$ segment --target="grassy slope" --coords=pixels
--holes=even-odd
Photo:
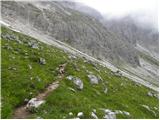
[[[105,114],[98,108],[104,108],[114,110],[120,110],[127,111],[132,115],[128,118],[158,118],[159,111],[152,109],[156,112],[156,116],[141,106],[142,104],[147,105],[152,108],[154,107],[158,107],[158,99],[154,97],[147,96],[147,92],[151,90],[143,86],[138,86],[133,82],[123,77],[117,77],[111,74],[111,71],[101,66],[96,65],[98,70],[96,70],[94,64],[87,62],[82,58],[70,59],[68,58],[68,54],[56,48],[37,41],[33,38],[12,31],[3,27],[2,30],[2,34],[13,34],[17,36],[22,43],[22,45],[16,41],[6,40],[2,38],[2,118],[11,118],[15,108],[20,105],[24,104],[24,99],[27,98],[29,99],[35,96],[40,91],[44,89],[46,85],[58,79],[58,73],[56,69],[60,64],[67,63],[64,80],[63,78],[60,84],[60,87],[51,93],[46,99],[46,103],[39,108],[37,112],[32,115],[31,118],[35,118],[39,116],[43,118],[62,118],[64,117],[69,118],[68,113],[73,112],[75,117],[78,112],[83,111],[84,113],[84,118],[90,118],[90,113],[93,109],[97,109],[97,115],[100,119]],[[79,77],[84,83],[84,89],[81,91],[77,90],[73,83],[69,81],[65,78],[68,75],[73,75]],[[93,72],[96,75],[100,75],[104,81],[96,85],[90,85],[86,70]],[[33,41],[38,42],[41,49],[34,49],[28,46],[28,41]],[[47,63],[46,65],[40,65],[38,61],[40,57],[45,58]],[[127,118],[127,116],[121,115],[117,115],[117,118]],[[74,88],[77,92],[74,92],[68,89],[70,87]],[[108,89],[108,93],[104,94],[105,87],[109,88]],[[28,65],[32,65],[32,70],[29,69]],[[9,67],[13,67],[17,70],[8,69]],[[37,80],[36,76],[37,76],[42,80],[40,81]],[[8,50],[7,46],[12,47]],[[122,82],[124,85],[120,86]],[[26,52],[29,55],[25,55]],[[77,71],[76,67],[79,69]],[[31,80],[31,76],[33,79]]]

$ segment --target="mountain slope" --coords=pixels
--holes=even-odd
[[[87,15],[87,13],[82,12],[78,9],[74,7],[74,4],[71,4],[71,6],[67,7],[68,1],[67,3],[63,2],[49,2],[51,1],[43,2],[20,2],[2,1],[2,20],[7,23],[13,28],[24,33],[34,37],[48,44],[52,44],[62,48],[65,46],[65,50],[70,50],[69,44],[70,45],[78,50],[80,54],[86,53],[85,56],[91,56],[95,58],[88,57],[90,58],[96,60],[93,58],[99,59],[103,63],[109,67],[117,70],[116,66],[123,71],[123,75],[151,88],[158,91],[158,73],[157,75],[158,67],[158,61],[151,58],[153,57],[147,57],[147,61],[143,59],[143,63],[146,63],[145,68],[141,66],[142,59],[141,61],[140,55],[146,58],[146,54],[144,52],[140,51],[139,47],[135,48],[135,41],[130,42],[127,38],[127,41],[124,36],[120,35],[109,27],[107,27],[93,16]],[[148,68],[148,60],[155,63],[153,70]],[[149,68],[153,66],[151,63]],[[92,9],[88,8],[89,12]],[[138,54],[142,52],[144,54]],[[109,61],[112,64],[108,64]],[[133,42],[134,44],[130,44]]]
[[[133,19],[136,19],[131,17],[133,16],[128,16],[123,18],[112,20],[106,20],[102,22],[106,25],[107,29],[108,28],[115,33],[116,33],[116,35],[123,39],[124,42],[129,42],[134,48],[137,53],[139,61],[139,66],[138,66],[135,68],[127,65],[121,66],[124,69],[148,81],[152,84],[154,84],[158,86],[159,72],[158,74],[159,66],[159,39],[158,41],[159,37],[158,31],[153,29],[149,27],[141,27],[144,25],[138,25],[141,23],[136,23],[138,22]]]
[[[64,7],[64,5],[60,4],[63,2],[32,2],[28,3],[22,2],[3,2],[2,5],[2,17],[6,22],[15,21],[17,25],[16,26],[20,29],[22,29],[17,26],[22,24],[31,29],[36,30],[40,33],[43,34],[56,38],[56,39],[67,43],[79,50],[95,57],[98,58],[105,60],[109,60],[115,63],[117,63],[120,59],[121,58],[126,61],[132,64],[137,65],[138,63],[137,57],[135,52],[133,48],[130,44],[124,43],[121,39],[117,38],[116,34],[110,32],[110,30],[105,28],[103,25],[94,18],[90,16],[74,10],[69,8]],[[23,11],[20,9],[24,9]],[[10,23],[13,24],[14,26],[14,23]]]
[[[5,27],[2,27],[1,35],[2,57],[2,118],[13,118],[15,109],[20,106],[25,105],[28,100],[34,97],[38,94],[44,91],[46,86],[55,81],[59,79],[59,68],[61,64],[67,63],[64,72],[64,76],[60,82],[60,86],[54,91],[49,94],[45,100],[45,103],[36,109],[31,112],[29,118],[73,118],[77,117],[77,113],[82,112],[85,115],[80,118],[93,118],[90,113],[94,111],[94,112],[98,118],[104,118],[109,113],[105,113],[104,110],[110,109],[117,118],[158,118],[158,104],[157,93],[146,87],[136,83],[122,76],[118,76],[113,72],[106,68],[88,60],[78,56],[73,55],[57,48],[43,43],[36,39],[20,33],[16,32]],[[80,90],[76,84],[70,80],[68,80],[68,76],[74,76],[80,79],[83,83],[83,88]],[[88,76],[89,74],[97,76],[101,80],[96,84],[91,84],[90,80]],[[69,114],[71,111],[73,115]],[[152,94],[153,96],[149,95]]]

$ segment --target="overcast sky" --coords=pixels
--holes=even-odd
[[[147,22],[157,28],[158,26],[158,0],[73,0],[76,1],[81,2],[87,5],[96,9],[103,14],[107,15],[109,18],[118,17],[122,17],[129,14],[137,14],[138,18],[141,22]]]

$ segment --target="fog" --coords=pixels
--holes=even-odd
[[[102,15],[106,16],[106,18],[110,19],[117,18],[126,17],[124,16],[130,15],[134,16],[137,21],[145,25],[149,25],[153,27],[154,28],[158,29],[158,0],[73,0],[76,2],[80,2],[93,8],[100,12]]]

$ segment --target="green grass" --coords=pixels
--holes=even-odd
[[[35,96],[41,91],[50,83],[58,79],[58,73],[56,69],[60,64],[67,63],[65,71],[65,75],[58,88],[49,95],[46,99],[46,103],[39,107],[37,112],[36,112],[29,117],[34,118],[38,117],[47,118],[69,118],[71,117],[67,114],[72,111],[74,115],[72,117],[76,117],[77,113],[81,111],[84,113],[84,118],[91,118],[90,115],[93,109],[97,109],[97,115],[100,119],[104,116],[104,112],[99,108],[104,108],[114,110],[120,110],[129,112],[132,115],[128,117],[124,115],[117,115],[117,118],[159,118],[159,111],[154,109],[155,115],[144,108],[140,105],[147,105],[151,108],[156,107],[158,108],[158,99],[154,97],[147,96],[148,91],[152,91],[150,89],[143,86],[138,86],[132,81],[124,77],[117,77],[111,74],[111,71],[108,69],[99,65],[96,65],[99,71],[97,71],[92,63],[86,62],[81,58],[72,59],[72,60],[68,58],[68,54],[61,50],[52,46],[47,45],[42,43],[35,39],[13,31],[6,28],[2,27],[2,34],[9,34],[17,36],[20,41],[23,43],[21,44],[14,40],[8,40],[2,38],[1,45],[2,49],[1,53],[2,53],[2,94],[2,118],[12,118],[15,108],[23,104],[24,104],[24,99],[27,98],[29,99]],[[83,81],[84,85],[84,89],[80,91],[76,87],[72,82],[66,79],[67,75],[72,75],[78,77]],[[87,70],[100,77],[104,80],[97,85],[91,85],[87,76],[88,75]],[[28,46],[28,41],[35,41],[41,49],[34,49]],[[38,63],[39,57],[45,58],[46,62],[46,65],[42,65]],[[109,88],[108,89],[108,93],[104,94],[105,87]],[[73,88],[77,91],[75,92],[68,89],[69,87]],[[10,67],[16,68],[16,70],[8,69]],[[42,81],[37,81],[37,75]],[[13,49],[6,49],[8,45]],[[28,65],[32,66],[31,71],[28,66]],[[24,55],[26,51],[29,55]],[[125,85],[121,86],[122,82]],[[34,78],[31,80],[30,78]],[[79,70],[75,69],[78,68]]]

